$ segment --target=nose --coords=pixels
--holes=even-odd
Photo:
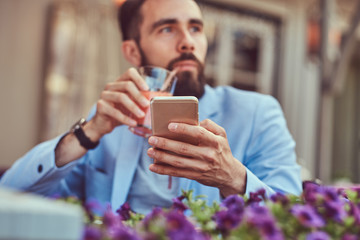
[[[181,53],[186,52],[190,52],[194,51],[195,47],[194,40],[192,36],[189,31],[183,31],[180,38],[178,46],[178,51]]]

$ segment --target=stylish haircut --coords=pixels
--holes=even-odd
[[[139,29],[143,19],[143,17],[140,11],[142,4],[146,1],[144,0],[127,0],[119,7],[118,12],[118,21],[122,35],[123,41],[133,39],[137,42],[141,41],[140,40],[140,31]]]

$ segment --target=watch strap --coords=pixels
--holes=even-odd
[[[87,122],[83,119],[80,119],[77,124],[76,123],[72,130],[74,134],[78,140],[81,146],[89,150],[89,149],[93,149],[97,147],[99,143],[99,141],[95,142],[91,141],[91,139],[87,137],[85,133],[82,128],[82,126]]]

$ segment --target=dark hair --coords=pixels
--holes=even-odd
[[[139,28],[142,21],[142,14],[140,13],[140,9],[145,0],[127,0],[119,7],[118,12],[118,21],[122,35],[123,41],[133,39],[138,42],[139,42],[140,38],[140,32]]]

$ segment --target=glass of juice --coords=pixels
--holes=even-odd
[[[177,79],[176,76],[176,72],[171,72],[163,68],[157,67],[147,66],[143,66],[138,69],[141,76],[142,76],[150,89],[147,91],[140,91],[146,98],[150,100],[156,96],[172,96],[175,89]],[[144,137],[150,137],[152,133],[151,128],[151,118],[150,107],[142,108],[145,113],[145,117],[140,119],[136,119],[138,123],[136,127],[129,127],[130,131],[137,135]]]

